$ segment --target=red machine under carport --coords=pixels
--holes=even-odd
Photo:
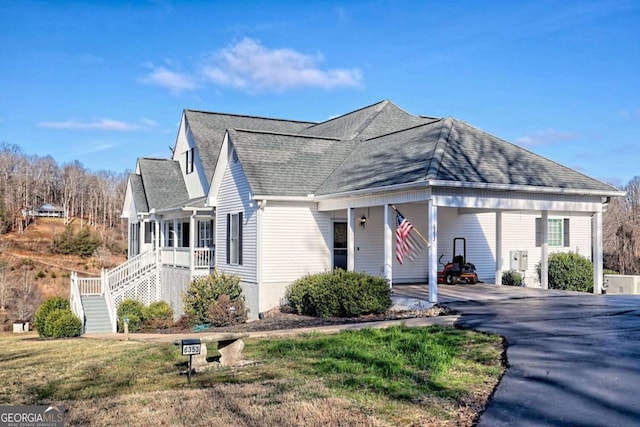
[[[438,272],[438,283],[449,284],[463,283],[474,284],[478,282],[478,277],[476,271],[475,265],[466,261],[466,239],[461,237],[457,237],[453,239],[453,261],[449,262],[445,264],[440,261],[444,255],[441,255],[439,261],[442,266],[443,264],[443,270]],[[462,254],[457,254],[456,250],[460,242],[462,245]]]

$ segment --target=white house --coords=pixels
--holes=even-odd
[[[512,251],[527,251],[529,263],[522,267],[527,286],[547,286],[545,273],[539,284],[534,267],[539,262],[544,273],[550,251],[575,251],[592,259],[595,268],[594,293],[602,290],[602,213],[611,197],[624,195],[617,189],[454,119],[410,115],[387,100],[324,122],[314,123],[184,110],[172,159],[139,159],[135,171],[129,178],[123,214],[129,224],[129,262],[107,273],[87,291],[88,284],[74,276],[73,287],[80,294],[94,293],[105,297],[111,316],[120,300],[130,297],[147,302],[166,299],[180,313],[182,293],[193,277],[208,274],[214,268],[239,275],[252,318],[280,304],[287,286],[302,276],[339,267],[386,277],[390,283],[428,283],[430,301],[437,302],[439,259],[451,261],[454,237],[467,239],[467,259],[475,264],[481,281],[501,284],[502,271],[509,270]],[[394,205],[431,244],[412,261],[398,262],[395,258],[395,216]],[[82,300],[75,296],[76,311],[84,310]]]

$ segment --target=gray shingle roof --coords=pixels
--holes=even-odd
[[[149,213],[149,209],[147,201],[144,187],[141,176],[137,174],[129,174],[129,181],[131,185],[133,200],[135,204],[137,212]]]
[[[256,195],[303,196],[314,193],[326,178],[344,159],[357,143],[353,141],[346,141],[333,138],[320,138],[296,135],[240,130],[229,130],[229,134],[249,183],[252,193]]]
[[[140,175],[149,210],[154,209],[161,209],[180,204],[188,200],[188,193],[180,167],[179,162],[172,160],[141,158],[139,161]]]
[[[433,180],[477,184],[495,184],[499,185],[544,187],[601,191],[606,194],[617,190],[613,187],[507,142],[456,119],[446,118],[402,131],[361,142],[318,190],[316,194],[333,194],[343,192],[376,188],[393,185],[417,183]]]
[[[309,127],[300,133],[304,135],[345,139],[368,139],[430,122],[438,119],[410,115],[389,101],[385,100],[375,104]]]
[[[588,190],[610,194],[617,192],[615,188],[507,142],[453,118],[442,119],[411,115],[387,100],[321,123],[315,123],[185,110],[184,117],[194,139],[207,180],[211,180],[217,162],[225,132],[229,131],[253,194],[268,196],[288,196],[327,195],[359,190],[370,190],[388,186],[436,181],[486,185],[547,187],[563,189]],[[178,162],[171,160],[140,159],[141,178],[132,178],[136,203],[149,209],[164,209],[183,206],[187,203],[187,191]]]
[[[297,133],[313,124],[312,122],[305,122],[275,119],[228,114],[206,112],[190,110],[185,110],[184,115],[196,145],[198,154],[204,170],[207,181],[211,181],[226,130],[236,128],[285,133]]]
[[[562,165],[503,140],[458,120],[450,118],[446,120],[452,124],[437,172],[431,179],[479,183],[488,183],[569,189],[577,189],[603,191],[615,191],[615,188]]]

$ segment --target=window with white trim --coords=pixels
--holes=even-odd
[[[202,248],[213,247],[213,220],[206,220],[204,221],[199,221],[198,228],[198,247]]]
[[[570,218],[548,218],[547,223],[547,241],[549,247],[570,247]],[[536,247],[540,247],[542,244],[541,218],[536,218],[535,224],[536,242]]]
[[[194,170],[194,166],[195,148],[191,148],[185,152],[185,166],[186,174],[191,174]]]
[[[226,241],[227,251],[227,264],[234,265],[242,265],[242,224],[243,212],[238,212],[240,213],[227,214],[227,237]]]

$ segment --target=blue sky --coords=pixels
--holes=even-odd
[[[76,160],[92,171],[134,169],[137,157],[170,157],[183,108],[313,121],[321,121],[387,99],[410,113],[432,116],[453,116],[483,130],[601,180],[622,186],[639,173],[640,145],[640,2],[633,0],[607,1],[294,1],[267,2],[209,1],[86,1],[0,1],[0,143],[16,144],[27,154],[51,155],[61,164]]]

